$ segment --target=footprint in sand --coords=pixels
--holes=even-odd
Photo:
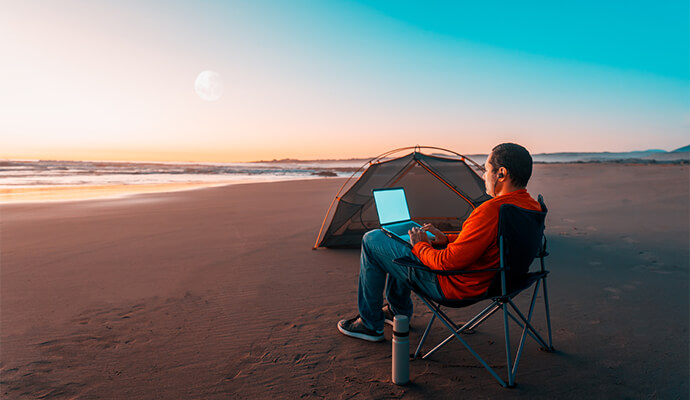
[[[641,251],[638,253],[638,257],[639,257],[646,261],[657,264],[662,265],[664,264],[660,263],[658,257],[654,254],[648,251]]]
[[[558,328],[555,333],[561,339],[572,339],[576,337],[575,333],[569,330],[562,328]]]
[[[632,238],[628,236],[621,236],[620,239],[624,242],[629,244],[633,244],[638,243],[638,240]]]
[[[643,265],[641,264],[633,267],[632,270],[637,271],[650,272],[663,275],[671,274],[673,272],[663,269],[663,264],[653,264],[651,265],[647,264]]]
[[[671,274],[672,272],[665,267],[665,263],[661,262],[655,254],[648,251],[641,251],[638,253],[638,257],[645,261],[645,264],[640,264],[633,267],[633,270],[639,271],[652,272],[658,274]]]
[[[566,231],[560,231],[559,234],[561,236],[584,236],[588,235],[588,232],[581,230],[576,227],[570,227],[570,229]]]
[[[49,398],[77,398],[77,396],[86,384],[73,382],[63,383],[55,380],[50,376],[54,369],[40,366],[45,366],[50,365],[50,361],[37,361],[18,367],[16,367],[1,371],[3,376],[2,386],[5,395],[13,393],[16,395],[21,393],[22,398],[48,399]]]
[[[620,295],[622,291],[620,289],[611,287],[605,287],[604,290],[605,292],[609,293],[609,298],[615,300],[616,300],[620,299]]]
[[[598,242],[596,243],[595,243],[591,246],[593,251],[600,252],[609,250],[611,246],[608,244],[602,242]]]
[[[117,314],[119,317],[123,319],[130,318],[134,315],[145,308],[143,304],[136,304],[129,308],[129,309],[122,311]]]
[[[619,300],[622,293],[623,289],[628,291],[637,289],[637,287],[640,282],[638,281],[633,281],[626,284],[622,285],[622,290],[621,288],[610,287],[606,287],[602,290],[609,294],[609,299],[614,300]]]

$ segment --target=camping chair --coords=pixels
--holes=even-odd
[[[544,225],[547,209],[540,194],[538,200],[542,208],[541,212],[523,209],[511,204],[505,204],[500,207],[498,230],[498,239],[500,255],[500,268],[480,271],[458,271],[432,270],[409,257],[397,258],[394,262],[407,267],[427,270],[438,275],[459,275],[487,271],[498,271],[488,290],[480,297],[458,300],[440,300],[430,298],[408,279],[411,289],[433,313],[414,354],[413,358],[417,358],[436,317],[453,333],[421,358],[426,359],[454,338],[458,339],[470,352],[499,382],[504,387],[515,387],[515,377],[527,334],[536,341],[544,351],[551,352],[553,349],[546,280],[548,273],[544,265],[544,257],[548,255],[546,251],[546,240],[544,236]],[[499,310],[503,310],[503,320],[505,339],[508,378],[506,383],[496,372],[466,341],[460,334],[476,328]],[[441,308],[462,308],[486,300],[492,302],[473,318],[461,326],[456,325]],[[548,331],[548,344],[532,325],[531,321],[540,284],[542,285]],[[529,309],[526,318],[513,301],[513,298],[534,285]],[[521,328],[522,332],[514,361],[511,358],[511,347],[509,329],[509,318]],[[535,258],[540,258],[540,270],[536,272],[529,272],[529,268]]]

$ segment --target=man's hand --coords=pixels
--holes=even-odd
[[[408,233],[410,237],[410,242],[413,247],[414,247],[416,243],[421,242],[425,242],[429,243],[429,240],[427,236],[426,231],[423,230],[423,228],[414,227],[408,231]]]
[[[444,233],[437,228],[433,225],[427,222],[422,228],[422,230],[427,231],[434,235],[434,239],[430,241],[434,245],[443,246],[448,244],[448,240]]]

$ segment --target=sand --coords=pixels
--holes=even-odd
[[[250,184],[104,200],[3,205],[0,209],[1,236],[0,283],[0,396],[4,399],[220,399],[291,398],[379,399],[524,398],[564,399],[597,398],[665,399],[688,398],[689,355],[688,342],[688,291],[690,167],[681,165],[565,164],[536,166],[529,192],[543,194],[550,209],[547,230],[551,255],[547,260],[555,353],[544,353],[528,341],[519,366],[516,389],[502,389],[460,344],[453,343],[430,359],[411,362],[411,384],[399,387],[390,382],[390,327],[384,343],[369,343],[345,337],[336,330],[337,320],[355,315],[359,250],[310,250],[322,219],[342,179]],[[500,320],[495,319],[467,339],[505,374]],[[429,315],[419,307],[412,321],[411,342],[417,342]],[[446,332],[437,325],[429,339],[440,339]],[[451,313],[461,320],[468,310],[455,310]],[[537,309],[537,325],[543,328],[541,308]]]

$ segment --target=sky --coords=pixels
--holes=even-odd
[[[46,159],[228,162],[290,158],[313,159],[370,157],[400,147],[419,145],[443,147],[464,154],[487,153],[495,144],[508,141],[523,144],[533,153],[595,151],[672,150],[690,144],[690,13],[688,1],[447,1],[185,1],[23,1],[3,0],[0,9],[0,159]],[[195,90],[196,76],[208,70],[218,73],[223,93],[216,101],[205,101]]]

